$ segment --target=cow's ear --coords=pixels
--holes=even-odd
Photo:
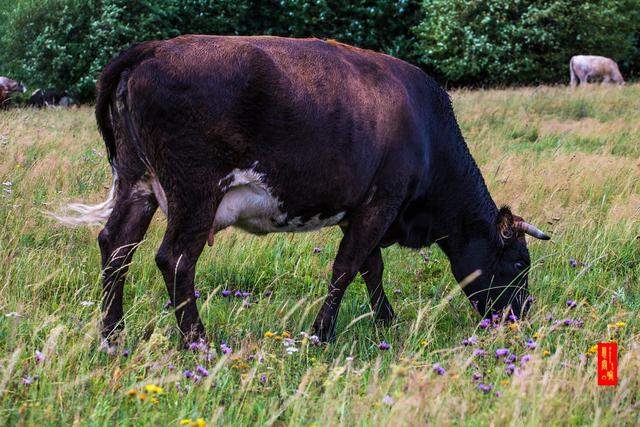
[[[500,208],[497,216],[496,225],[496,229],[499,241],[503,244],[507,241],[513,237],[514,233],[513,227],[514,221],[514,216],[511,211],[509,207],[505,206]]]

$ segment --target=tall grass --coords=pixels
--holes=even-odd
[[[12,110],[0,112],[0,384],[0,425],[179,425],[180,420],[202,417],[207,424],[330,425],[418,425],[427,424],[532,425],[639,424],[640,416],[640,85],[621,88],[592,88],[576,91],[555,87],[453,92],[454,103],[463,132],[497,203],[509,203],[514,211],[553,235],[551,243],[530,241],[533,264],[529,287],[537,299],[529,320],[484,330],[450,273],[447,258],[434,246],[427,262],[419,253],[396,247],[385,249],[384,285],[398,316],[390,327],[377,326],[370,317],[365,287],[360,277],[350,288],[341,309],[336,343],[316,347],[299,334],[308,330],[324,294],[341,233],[335,230],[296,235],[272,235],[260,238],[227,229],[201,257],[196,278],[200,309],[216,353],[206,360],[202,354],[180,351],[174,313],[162,309],[168,295],[153,261],[166,221],[158,214],[132,264],[125,293],[127,355],[110,356],[99,351],[100,257],[96,242],[98,228],[63,228],[43,214],[71,200],[101,201],[110,183],[110,173],[90,107],[70,110]],[[619,386],[597,386],[595,356],[589,350],[596,342],[613,340],[620,344]],[[501,347],[532,358],[509,376],[493,352]],[[201,363],[210,374],[197,382],[185,378],[183,372]],[[220,296],[222,289],[252,292],[248,299]],[[282,336],[287,330],[299,351],[288,354]],[[481,383],[493,385],[491,392],[483,393],[471,375],[482,374]],[[161,395],[143,390],[148,383],[164,388]],[[584,326],[564,326],[563,319],[583,320]],[[222,339],[234,350],[225,356],[219,347]],[[471,355],[476,347],[488,351],[486,358]],[[463,346],[463,339],[478,336],[476,345]],[[435,362],[447,370],[443,376],[433,371]],[[388,351],[377,348],[382,340],[392,344]],[[535,349],[526,348],[528,338],[538,343]],[[570,298],[578,303],[574,310],[565,304]]]

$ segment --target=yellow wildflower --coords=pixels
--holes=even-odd
[[[505,380],[501,380],[500,383],[501,385],[506,386],[509,384],[509,380],[507,379],[503,379]]]
[[[507,327],[511,330],[516,330],[520,328],[519,324],[516,322],[514,322],[507,325]]]
[[[156,404],[160,401],[155,397],[151,397],[149,400],[150,403],[155,405]]]
[[[141,401],[145,401],[147,399],[147,395],[143,393],[139,393],[137,396]]]
[[[283,337],[279,335],[275,335],[273,338],[275,339],[273,340],[280,341],[284,338]]]
[[[183,419],[181,420],[180,420],[179,424],[182,425],[189,425],[193,423],[192,419]]]
[[[267,331],[264,335],[265,338],[270,338],[274,336],[274,333],[270,331]]]
[[[546,350],[544,350],[543,353],[543,357],[547,357],[551,355],[550,351]]]
[[[145,390],[150,393],[162,394],[164,390],[163,389],[163,388],[150,384],[149,384],[145,386]]]
[[[428,341],[426,340],[421,340],[420,344],[423,346],[427,346],[428,345]]]
[[[285,338],[289,338],[290,336],[290,335],[287,331],[283,331],[285,332],[282,332],[282,337]]]
[[[137,395],[137,391],[133,389],[131,389],[126,392],[126,393],[128,396],[132,396],[133,397]]]
[[[536,332],[532,335],[533,339],[537,339],[540,338],[540,333],[538,332]]]
[[[596,354],[598,350],[598,348],[597,344],[595,344],[588,348],[587,354]]]
[[[195,423],[194,423],[196,427],[206,427],[206,423],[203,418],[198,418]]]

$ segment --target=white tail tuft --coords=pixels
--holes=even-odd
[[[70,216],[48,212],[49,215],[62,223],[70,226],[89,225],[99,225],[105,222],[109,217],[115,204],[115,191],[117,176],[114,174],[113,182],[107,198],[104,202],[94,205],[89,205],[78,203],[74,203],[68,204],[65,208],[65,214],[70,211],[79,214]]]

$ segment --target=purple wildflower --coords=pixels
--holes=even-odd
[[[532,350],[537,348],[537,343],[532,339],[528,339],[525,344],[528,349],[532,349]]]
[[[315,247],[312,252],[315,254],[319,253],[321,252],[321,248],[317,247]]]
[[[504,361],[505,363],[510,364],[516,361],[517,359],[517,355],[512,353],[504,359]]]
[[[22,384],[27,385],[31,385],[33,382],[34,378],[26,374],[21,380]]]
[[[492,319],[493,323],[499,323],[500,319],[500,315],[496,314],[492,314]]]
[[[43,353],[38,350],[36,350],[35,353],[35,359],[37,363],[39,363],[43,361],[45,357],[44,353]]]
[[[562,323],[566,326],[571,326],[574,322],[574,320],[570,319],[565,319]]]
[[[194,375],[193,372],[192,372],[188,370],[184,370],[183,373],[183,375],[187,378],[193,378]]]
[[[571,258],[569,260],[569,264],[571,268],[573,268],[577,267],[578,263],[575,259]]]
[[[200,339],[200,340],[193,342],[189,344],[189,349],[192,351],[204,352],[208,349],[206,344],[204,340]]]
[[[196,368],[196,372],[199,374],[203,377],[207,377],[209,374],[208,370],[202,366],[200,365],[199,364]]]
[[[521,357],[520,362],[521,366],[523,366],[531,360],[531,355],[527,354],[526,354]]]
[[[481,380],[483,377],[483,375],[482,374],[478,372],[474,372],[472,376],[472,380],[476,382]]]
[[[169,307],[173,306],[173,302],[169,299],[163,306],[163,310],[165,311],[168,310]]]
[[[500,397],[502,396],[502,392],[498,391],[496,391],[495,394],[496,397]]]
[[[262,384],[266,384],[267,380],[267,376],[264,374],[263,373],[260,377],[260,381]]]
[[[122,353],[123,358],[124,357],[128,357],[130,354],[130,353],[129,349],[124,349]]]
[[[487,353],[485,350],[478,348],[479,349],[474,349],[473,354],[473,356],[478,357],[484,357],[488,354]]]
[[[316,346],[320,346],[321,344],[321,342],[318,336],[316,335],[313,335],[309,336],[310,343]]]
[[[231,294],[231,290],[225,289],[221,292],[222,297],[226,297],[225,298],[230,296]]]
[[[498,358],[504,357],[510,354],[510,350],[506,348],[500,348],[495,351],[496,358]]]
[[[234,295],[236,298],[242,298],[242,292],[238,290],[238,291],[235,292]]]
[[[571,309],[573,309],[577,307],[577,305],[576,301],[572,300],[567,300],[566,305]]]
[[[194,294],[195,299],[201,298],[200,297],[200,293],[197,289],[196,291],[195,289]]]
[[[575,320],[574,322],[574,326],[580,328],[584,326],[584,321],[582,320]]]
[[[446,371],[439,363],[435,363],[432,367],[434,372],[439,375],[441,376],[445,374],[446,372]]]
[[[492,384],[487,384],[481,383],[479,384],[478,385],[478,389],[483,392],[485,393],[489,393],[493,388]]]
[[[228,346],[227,345],[225,341],[222,341],[220,347],[223,354],[228,354],[232,353],[233,349]]]
[[[394,400],[391,396],[387,395],[385,395],[382,401],[385,405],[389,405],[390,406],[394,404]]]
[[[468,338],[467,338],[462,341],[462,343],[464,346],[475,345],[477,342],[477,336],[472,336]]]
[[[168,370],[170,370],[171,371],[175,369],[175,365],[173,363],[169,363],[167,366]]]
[[[389,350],[391,347],[391,345],[384,341],[381,341],[378,346],[380,350],[384,350],[382,351]]]
[[[241,292],[242,299],[243,298],[249,298],[247,297],[251,296],[251,292]]]
[[[512,375],[514,372],[516,368],[515,364],[512,363],[507,366],[506,371],[507,375]]]
[[[517,322],[518,320],[518,316],[512,313],[510,315],[509,313],[508,320],[512,322]]]
[[[479,327],[482,329],[488,329],[491,324],[491,320],[489,319],[484,319],[479,323]]]

